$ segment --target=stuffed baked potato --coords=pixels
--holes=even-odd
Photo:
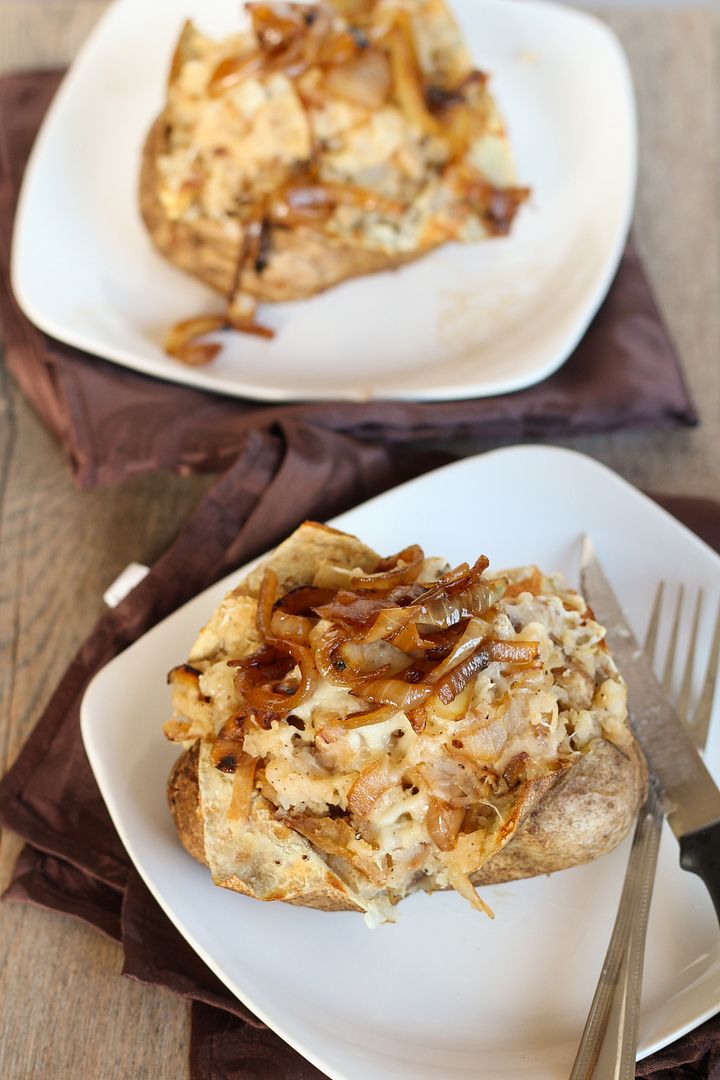
[[[262,332],[255,318],[257,301],[285,301],[308,297],[348,278],[396,267],[450,241],[470,242],[509,231],[516,211],[529,192],[517,186],[504,125],[488,88],[487,76],[475,70],[445,0],[327,0],[315,4],[248,3],[249,30],[215,42],[188,23],[183,29],[172,65],[165,108],[152,126],[143,151],[140,185],[140,210],[154,244],[163,255],[228,298],[227,323],[244,330]],[[170,341],[170,351],[187,362],[199,362],[210,354],[181,347],[208,326],[189,323]]]
[[[174,711],[164,733],[187,748],[171,773],[167,794],[180,838],[191,855],[208,866],[216,884],[265,900],[276,899],[323,909],[362,911],[371,923],[389,918],[393,904],[412,891],[455,888],[475,906],[486,909],[473,886],[545,873],[585,861],[612,849],[627,833],[646,785],[645,764],[627,724],[625,686],[604,644],[604,631],[577,593],[531,566],[490,578],[485,559],[450,570],[414,545],[386,560],[352,536],[308,522],[227,595],[195,643],[188,660],[170,673]]]

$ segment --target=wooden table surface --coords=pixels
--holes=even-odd
[[[645,489],[720,497],[720,72],[717,16],[709,9],[635,10],[628,7],[602,13],[621,37],[631,60],[639,102],[641,161],[636,224],[638,242],[702,417],[700,428],[660,434],[636,432],[568,440],[565,444],[589,453]],[[81,493],[74,488],[57,447],[25,405],[9,377],[0,368],[0,545],[0,773],[12,763],[65,667],[101,611],[103,590],[129,561],[152,562],[168,544],[210,481],[161,475],[141,477],[114,488]],[[10,1078],[176,1078],[188,1075],[189,1006],[168,993],[120,978],[120,947],[83,923],[22,904],[0,904],[0,1076]],[[105,0],[0,0],[0,70],[55,66],[69,61],[105,6]],[[6,886],[20,842],[7,832],[0,839],[0,889]],[[465,450],[485,449],[477,442]]]

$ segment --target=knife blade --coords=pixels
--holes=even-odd
[[[660,785],[667,820],[678,838],[714,823],[720,824],[720,792],[672,705],[662,690],[643,651],[636,640],[619,603],[599,563],[590,538],[583,538],[581,561],[581,585],[583,594],[593,610],[596,620],[606,628],[606,642],[628,687],[628,708],[631,727],[646,757],[650,771]]]
[[[583,539],[581,562],[581,584],[598,622],[606,627],[606,642],[628,686],[628,710],[631,727],[646,757],[650,771],[659,786],[667,819],[680,843],[680,864],[682,868],[699,876],[706,886],[720,921],[720,793],[678,716],[656,680],[649,664],[635,638],[619,603],[600,565],[588,536]]]

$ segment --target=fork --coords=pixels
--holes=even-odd
[[[570,1080],[634,1080],[638,1021],[646,932],[664,814],[659,792],[651,778],[647,799],[640,810],[613,932],[573,1068]],[[719,603],[700,699],[691,719],[690,700],[703,598],[700,589],[696,600],[688,649],[676,709],[697,747],[702,750],[706,741],[720,659],[720,607]],[[671,695],[685,589],[680,585],[662,675],[662,690]],[[646,657],[653,664],[663,604],[664,582],[660,582],[656,591],[644,646]]]

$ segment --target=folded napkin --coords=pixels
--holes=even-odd
[[[356,502],[442,462],[438,456],[421,458],[304,425],[287,423],[272,433],[256,431],[251,435],[240,458],[209,490],[175,541],[140,584],[114,609],[106,612],[73,661],[16,762],[0,784],[0,821],[28,841],[17,863],[7,896],[80,917],[123,943],[125,974],[141,981],[158,984],[192,1000],[191,1074],[194,1080],[259,1080],[309,1080],[323,1075],[280,1040],[230,994],[175,930],[134,871],[105,809],[83,750],[79,729],[79,705],[92,674],[146,630],[192,596],[289,534],[305,517],[326,518]],[[712,1076],[720,1080],[720,1018],[715,1018],[662,1052],[638,1064],[638,1077]],[[716,549],[720,551],[720,503],[695,498],[657,498]]]
[[[698,423],[678,363],[636,251],[629,245],[606,301],[570,360],[554,375],[532,388],[492,398],[449,402],[331,402],[270,405],[224,397],[144,376],[56,342],[32,326],[19,310],[10,291],[8,266],[12,223],[19,185],[34,135],[60,79],[58,72],[22,73],[0,79],[0,313],[8,365],[25,397],[62,445],[78,485],[90,487],[149,470],[220,471],[237,457],[250,431],[269,431],[278,421],[289,420],[349,434],[372,442],[403,443],[422,440],[497,439],[536,439],[639,427],[667,428]]]

